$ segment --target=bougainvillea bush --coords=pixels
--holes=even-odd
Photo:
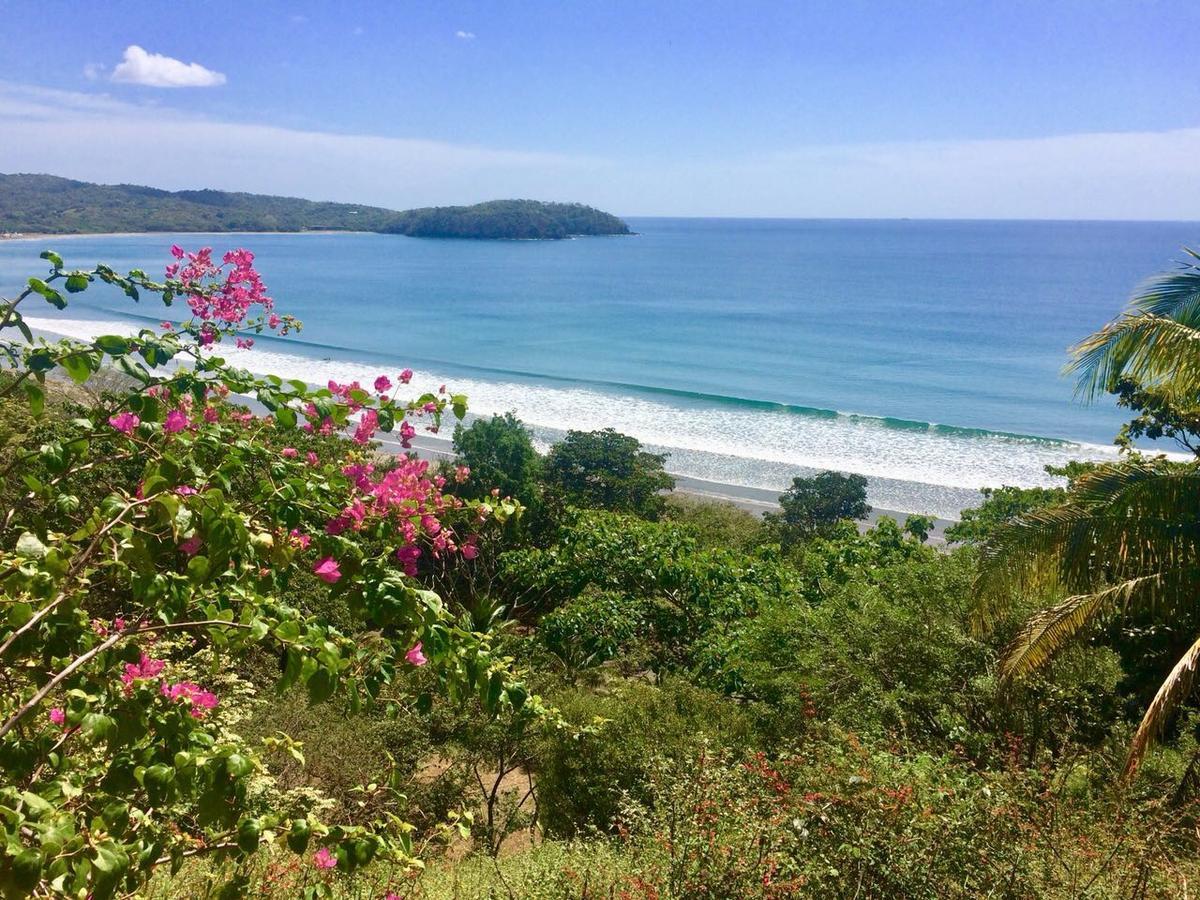
[[[406,447],[419,428],[436,429],[447,411],[462,418],[466,399],[444,391],[404,399],[411,372],[381,376],[370,385],[330,383],[324,387],[252,374],[221,359],[222,343],[253,346],[253,334],[294,331],[300,323],[276,311],[248,250],[221,256],[174,248],[161,282],[136,269],[123,275],[106,266],[69,271],[55,252],[42,253],[49,270],[0,307],[0,401],[24,403],[36,422],[57,382],[116,384],[36,447],[10,444],[0,457],[5,502],[0,530],[0,890],[6,896],[112,897],[136,890],[159,867],[177,868],[190,858],[245,859],[269,846],[320,872],[353,871],[377,859],[416,865],[409,827],[384,805],[370,821],[325,825],[311,804],[284,801],[266,778],[271,754],[303,753],[285,734],[252,744],[237,737],[227,685],[231,662],[253,652],[278,659],[280,689],[303,686],[313,704],[339,696],[355,710],[392,691],[405,671],[427,666],[436,689],[453,697],[476,695],[488,710],[535,708],[492,645],[414,579],[420,566],[473,558],[480,535],[520,509],[508,500],[464,501],[443,492],[445,481],[414,456],[381,465],[369,447],[376,431],[397,432]],[[106,335],[87,342],[34,337],[21,316],[34,302],[64,309],[72,295],[89,289],[116,290],[143,304],[158,301],[186,316],[130,336]],[[353,635],[295,601],[290,583],[314,578],[356,618]],[[328,881],[313,879],[306,893],[328,892]],[[322,443],[311,437],[344,433],[348,440]]]

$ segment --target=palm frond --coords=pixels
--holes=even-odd
[[[1064,371],[1077,376],[1076,394],[1089,400],[1111,389],[1122,376],[1134,378],[1144,385],[1164,385],[1183,396],[1194,396],[1200,389],[1200,329],[1169,317],[1144,313],[1123,316],[1086,338],[1071,349],[1072,359]]]
[[[1191,694],[1197,669],[1200,664],[1200,639],[1196,640],[1180,659],[1162,684],[1148,708],[1131,742],[1123,775],[1128,778],[1134,774],[1149,749],[1161,734],[1172,713]]]
[[[1176,270],[1152,277],[1135,290],[1120,317],[1073,348],[1067,371],[1079,374],[1078,393],[1090,399],[1107,389],[1122,375],[1132,376],[1143,382],[1158,382],[1171,374],[1180,360],[1171,360],[1170,349],[1189,344],[1186,334],[1200,329],[1200,265],[1189,261]],[[1200,255],[1186,248],[1185,252],[1194,260],[1200,261]]]
[[[1169,586],[1171,575],[1155,573],[1126,581],[1095,592],[1073,596],[1032,616],[1003,652],[1001,662],[1001,677],[1005,682],[1017,679],[1045,665],[1061,649],[1084,628],[1098,618],[1113,614],[1154,596]]]
[[[1133,460],[1101,467],[1078,480],[1069,501],[1059,506],[1036,511],[997,531],[982,551],[975,587],[976,603],[974,617],[977,628],[986,630],[1011,606],[1015,592],[1046,593],[1062,590],[1077,594],[1090,593],[1099,586],[1190,563],[1200,555],[1200,465],[1168,466],[1152,460]]]

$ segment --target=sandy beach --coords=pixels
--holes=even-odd
[[[714,502],[727,503],[759,516],[779,509],[777,491],[708,481],[671,472],[676,480],[676,493]],[[436,461],[454,459],[451,440],[427,435],[419,435],[412,440],[413,448],[421,458]],[[873,507],[869,515],[859,522],[860,530],[865,530],[883,518],[891,518],[903,524],[909,513]],[[928,539],[931,544],[942,545],[946,543],[944,530],[954,524],[956,520],[936,517]],[[399,442],[390,435],[378,435],[377,439],[385,451],[393,453],[403,452]]]

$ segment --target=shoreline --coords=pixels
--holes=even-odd
[[[747,412],[737,421],[722,422],[725,430],[697,444],[701,436],[685,432],[677,436],[629,428],[625,421],[614,421],[597,402],[585,407],[582,416],[576,414],[580,393],[530,388],[547,395],[536,398],[538,408],[551,407],[553,425],[526,420],[540,451],[563,437],[567,428],[590,430],[611,425],[637,437],[649,451],[669,453],[668,470],[677,480],[680,491],[700,497],[729,502],[758,515],[777,507],[777,497],[790,485],[793,477],[813,475],[825,470],[864,475],[868,480],[868,502],[878,511],[871,521],[884,514],[903,522],[908,514],[930,515],[939,520],[938,533],[957,519],[961,510],[979,505],[981,484],[1024,484],[1001,473],[993,481],[970,484],[908,478],[902,466],[912,460],[902,455],[894,472],[877,460],[867,469],[839,456],[838,436],[821,433],[805,422],[806,438],[815,455],[795,460],[749,454],[757,448],[736,446],[733,437],[744,419],[758,416]],[[327,377],[343,381],[366,377],[366,364],[351,365],[346,371],[323,371],[330,366],[310,360],[298,368],[301,357],[264,355],[261,359],[245,358],[249,352],[229,349],[222,355],[256,371],[269,371],[321,385]],[[514,392],[526,389],[520,384],[469,381],[455,384],[474,401],[467,421],[515,406]],[[104,331],[105,325],[87,320],[55,322],[34,318],[28,322],[38,334],[88,339]],[[942,466],[955,475],[953,467],[970,470],[971,457],[954,456]],[[450,381],[444,373],[418,372],[432,391],[440,381]],[[443,455],[449,450],[449,442],[429,446]],[[949,444],[931,449],[952,453],[959,448]],[[925,447],[898,448],[910,457]],[[658,417],[662,411],[655,406],[647,413]],[[841,440],[860,440],[853,434]]]
[[[676,481],[676,487],[668,494],[676,494],[716,503],[725,503],[760,517],[765,513],[777,511],[779,491],[722,483],[669,472]],[[420,433],[412,439],[412,449],[420,458],[432,461],[453,460],[452,442],[448,439]],[[902,526],[910,512],[873,507],[866,517],[855,522],[861,532],[873,526],[882,518],[892,518]],[[927,543],[940,547],[948,543],[944,533],[947,528],[957,523],[957,519],[934,516]],[[385,452],[395,455],[403,452],[399,441],[389,434],[378,434],[374,439]]]

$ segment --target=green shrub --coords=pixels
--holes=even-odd
[[[667,495],[662,519],[685,527],[694,535],[699,547],[716,549],[731,549],[749,553],[770,540],[771,536],[765,527],[762,518],[731,503],[700,498],[678,493]]]
[[[593,830],[604,832],[614,829],[624,802],[648,802],[647,787],[651,772],[662,760],[688,758],[706,741],[718,746],[743,747],[750,743],[751,729],[748,717],[726,698],[677,680],[669,680],[661,686],[627,683],[604,695],[578,691],[553,698],[566,719],[584,731],[557,730],[546,737],[539,751],[538,789],[540,818],[544,832],[552,836],[571,836]]]
[[[537,634],[544,646],[558,657],[569,674],[597,666],[618,656],[638,635],[645,619],[638,604],[619,593],[590,589],[549,614],[540,623]]]

